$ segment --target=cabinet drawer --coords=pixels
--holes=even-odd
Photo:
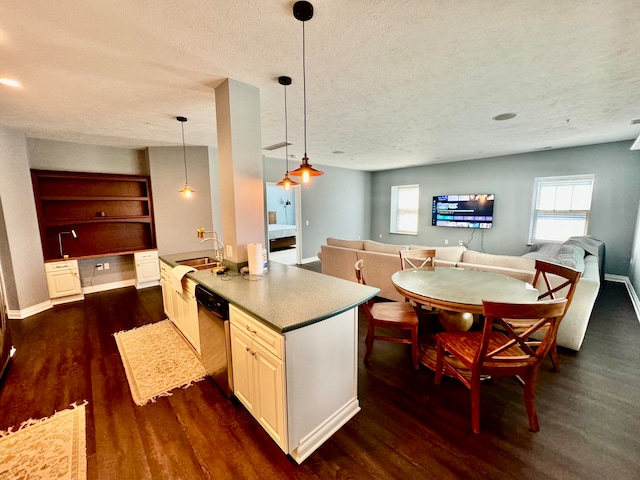
[[[69,260],[65,261],[49,262],[45,263],[45,272],[67,271],[71,271],[76,273],[78,273],[78,265],[77,260]]]
[[[146,251],[142,252],[135,252],[134,254],[135,262],[137,262],[145,260],[156,260],[158,259],[158,255],[157,251]]]
[[[266,326],[246,313],[240,310],[233,305],[230,305],[230,322],[245,332],[255,341],[268,351],[275,355],[279,359],[283,358],[284,337]]]

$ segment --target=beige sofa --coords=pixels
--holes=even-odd
[[[468,250],[463,246],[434,247],[415,245],[391,245],[368,240],[342,240],[328,237],[326,245],[322,245],[318,255],[321,260],[323,273],[356,282],[354,264],[361,258],[364,262],[364,275],[367,283],[380,289],[379,297],[399,301],[405,300],[396,290],[391,281],[392,274],[401,268],[398,251],[403,249],[432,248],[436,249],[435,266],[446,266],[489,271],[513,277],[530,283],[534,280],[536,258],[543,259],[567,265],[582,272],[582,276],[575,292],[573,301],[563,320],[558,333],[558,345],[577,351],[581,348],[591,312],[599,291],[604,247],[601,242],[595,241],[589,237],[575,237],[564,244],[553,244],[534,247],[534,251],[522,256],[500,255],[490,254]]]

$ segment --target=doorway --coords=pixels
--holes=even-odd
[[[301,234],[300,230],[301,192],[299,185],[287,191],[273,183],[266,183],[266,201],[267,233],[269,245],[269,260],[288,265],[302,264]]]

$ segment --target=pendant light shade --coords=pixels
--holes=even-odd
[[[183,155],[185,173],[185,184],[183,188],[178,192],[182,193],[185,198],[189,198],[195,191],[190,188],[188,182],[187,170],[186,157],[186,150],[184,136],[184,122],[187,122],[187,118],[180,116],[175,118],[180,122],[181,122],[182,130]]]
[[[301,176],[303,184],[308,184],[312,176],[319,176],[325,173],[313,168],[309,163],[309,159],[307,154],[306,101],[306,69],[305,46],[305,22],[309,20],[313,17],[313,7],[311,3],[306,1],[297,1],[293,6],[293,11],[294,17],[302,22],[302,31],[303,47],[302,51],[303,65],[303,85],[304,123],[304,154],[300,167],[289,174],[293,176]]]
[[[289,175],[288,166],[288,157],[289,159],[288,150],[288,133],[287,110],[287,106],[286,87],[292,83],[291,77],[285,76],[280,76],[278,79],[279,83],[284,86],[284,99],[285,133],[285,160],[286,172],[284,178],[278,183],[275,185],[283,187],[285,191],[289,191],[292,187],[299,184],[290,179]]]

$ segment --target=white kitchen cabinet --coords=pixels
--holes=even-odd
[[[285,453],[289,455],[300,464],[360,410],[357,394],[357,309],[353,308],[329,318],[281,334],[231,304],[230,309],[232,356],[235,395]]]
[[[134,260],[136,275],[136,288],[140,289],[141,288],[158,285],[158,281],[161,280],[161,274],[157,250],[147,250],[149,251],[134,252]]]
[[[178,319],[178,326],[181,332],[194,348],[199,355],[201,353],[199,328],[198,319],[197,302],[195,296],[195,287],[196,283],[187,278],[182,278],[183,292],[175,292],[174,301],[174,310],[180,311],[177,315]],[[180,306],[176,308],[176,303]]]
[[[195,282],[188,278],[184,277],[181,282],[182,287],[180,291],[175,290],[172,286],[170,278],[171,272],[171,267],[161,262],[160,267],[161,276],[160,281],[162,293],[164,312],[167,316],[191,344],[197,353],[201,353],[199,326],[198,319],[198,309],[195,294]]]
[[[235,395],[267,432],[283,451],[287,452],[287,445],[284,369],[284,363],[281,357],[283,350],[283,337],[269,329],[232,305],[230,307],[232,358]]]
[[[64,303],[84,299],[80,280],[78,264],[77,260],[61,260],[63,261],[49,262],[45,263],[45,270],[47,281],[49,296],[53,304]]]
[[[160,278],[161,285],[163,305],[164,312],[166,316],[170,319],[174,316],[173,307],[172,294],[172,290],[169,277],[170,275],[171,267],[161,261],[160,263],[161,280]]]

